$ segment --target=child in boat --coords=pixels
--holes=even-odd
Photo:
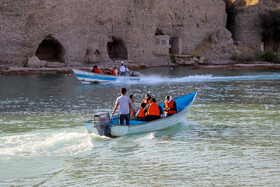
[[[146,121],[144,110],[144,109],[146,105],[145,103],[141,103],[141,108],[137,111],[136,116],[137,116],[137,120],[142,121]]]

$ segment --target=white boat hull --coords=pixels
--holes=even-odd
[[[75,74],[78,80],[82,81],[91,82],[97,82],[95,83],[102,82],[119,81],[139,81],[140,79],[140,77],[128,76],[117,76],[111,75],[101,74],[90,72],[74,69],[71,70],[75,73]]]
[[[111,128],[111,135],[115,137],[124,136],[124,135],[149,132],[156,131],[158,131],[168,129],[176,125],[177,124],[185,121],[189,113],[191,106],[189,106],[189,107],[179,113],[178,113],[166,118],[162,118],[158,120],[151,121],[144,124],[134,125],[129,126],[125,125],[113,125]]]

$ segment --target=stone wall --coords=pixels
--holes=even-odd
[[[166,35],[179,38],[181,43],[181,54],[187,54],[192,51],[204,40],[212,34],[216,32],[218,27],[226,27],[226,21],[225,3],[221,0],[177,0],[175,1],[165,0],[68,0],[1,0],[0,5],[0,63],[5,64],[22,65],[27,63],[29,57],[35,56],[39,46],[43,42],[52,38],[54,43],[59,43],[61,52],[57,55],[59,59],[69,65],[74,62],[108,62],[112,61],[108,53],[109,48],[121,46],[127,51],[127,59],[136,62],[154,62],[169,59],[169,57],[159,57],[153,54],[156,50],[155,39],[155,33],[159,31]],[[115,46],[113,41],[117,41]],[[112,45],[108,47],[110,41]]]

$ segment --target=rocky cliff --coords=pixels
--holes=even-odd
[[[74,62],[108,62],[117,59],[126,59],[135,62],[154,62],[169,59],[164,57],[169,55],[168,49],[172,48],[171,39],[180,41],[175,44],[180,50],[176,52],[182,54],[187,54],[191,52],[207,38],[214,34],[221,28],[225,28],[227,16],[225,10],[225,3],[221,0],[177,0],[175,1],[163,0],[56,0],[1,0],[0,5],[0,63],[5,64],[24,65],[30,57],[35,55],[44,60],[52,60],[64,62],[69,65]],[[157,54],[156,52],[158,47],[155,38],[162,35],[170,37],[170,43],[164,43],[167,47],[165,54]]]
[[[265,43],[270,41],[263,41],[262,34],[261,36],[262,31],[261,22],[261,15],[266,13],[269,10],[273,10],[280,7],[280,0],[238,0],[233,2],[235,6],[236,12],[234,23],[234,30],[233,32],[236,40],[239,45],[243,45],[250,48],[255,51],[262,51],[270,48],[267,44],[265,48]]]

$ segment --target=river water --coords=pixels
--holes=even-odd
[[[146,77],[138,82],[124,83],[120,82],[100,84],[87,84],[79,82],[74,75],[64,75],[48,74],[17,76],[0,76],[0,186],[214,186],[279,186],[280,180],[280,73],[276,71],[220,70],[193,70],[183,67],[170,68],[166,67],[161,67],[140,71]],[[126,87],[129,94],[134,94],[137,107],[145,93],[149,93],[161,103],[166,95],[171,95],[175,98],[193,92],[198,93],[187,121],[172,128],[164,131],[136,134],[113,139],[88,134],[83,124],[84,121],[91,119],[94,113],[100,111],[112,111],[115,101],[121,87]]]

